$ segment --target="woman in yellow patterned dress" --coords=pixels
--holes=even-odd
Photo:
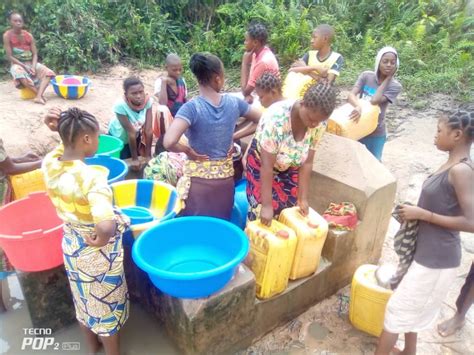
[[[62,244],[65,265],[73,296],[77,318],[85,334],[93,353],[97,352],[102,341],[106,354],[119,354],[119,331],[128,317],[129,300],[123,265],[122,235],[128,223],[119,215],[115,213],[112,204],[112,192],[107,183],[107,173],[84,164],[84,158],[94,155],[98,148],[99,125],[94,116],[77,108],[71,108],[63,112],[59,109],[50,109],[44,121],[53,131],[58,131],[63,144],[58,147],[44,158],[42,167],[45,177],[48,193],[60,217],[64,222],[64,236]]]

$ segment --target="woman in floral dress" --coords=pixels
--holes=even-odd
[[[336,98],[335,89],[322,83],[318,83],[308,89],[302,100],[286,100],[275,103],[264,113],[260,121],[249,151],[247,161],[247,196],[250,207],[248,215],[248,220],[255,220],[259,218],[263,224],[270,225],[272,219],[277,217],[284,208],[291,207],[298,205],[303,215],[308,214],[308,195],[310,176],[316,148],[318,143],[326,129],[325,122],[334,109]]]

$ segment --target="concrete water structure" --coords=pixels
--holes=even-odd
[[[258,300],[255,296],[255,280],[252,272],[242,265],[232,280],[223,290],[205,299],[191,300],[173,298],[162,293],[154,287],[143,272],[128,258],[126,266],[132,300],[138,302],[163,325],[180,350],[187,354],[227,353],[248,347],[254,340],[278,326],[292,319],[316,303],[333,294],[339,289],[349,283],[356,268],[361,264],[377,262],[380,257],[384,239],[387,231],[396,191],[396,182],[392,174],[359,143],[345,138],[327,134],[322,141],[316,156],[311,179],[310,205],[321,215],[330,203],[347,201],[355,203],[360,221],[353,232],[339,232],[330,230],[323,251],[323,258],[316,273],[308,277],[291,282],[285,292],[267,300]]]

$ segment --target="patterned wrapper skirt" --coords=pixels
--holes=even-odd
[[[272,192],[272,204],[274,212],[274,218],[277,218],[283,209],[296,206],[298,193],[298,186],[299,168],[295,167],[291,167],[284,171],[279,171],[274,169],[273,173]],[[260,154],[257,147],[257,143],[254,138],[248,153],[247,162],[247,186],[246,191],[249,204],[248,220],[252,221],[259,218],[261,206],[261,163]]]
[[[95,234],[94,225],[64,223],[64,235],[62,246],[64,257],[64,262],[72,293],[78,321],[99,336],[110,336],[118,332],[128,318],[129,308],[129,296],[124,272],[123,261],[122,235],[128,225],[120,220],[117,224],[117,232],[107,245],[102,247],[93,247],[86,244],[84,236]]]
[[[20,79],[26,79],[32,82],[36,87],[43,78],[48,77],[54,77],[55,73],[50,69],[41,63],[37,63],[35,68],[36,72],[36,75],[30,75],[24,68],[19,65],[15,64],[11,66],[10,71],[14,81],[17,88],[21,88],[22,86]]]
[[[227,157],[226,159],[214,161],[196,161],[186,160],[184,166],[183,175],[179,180],[177,186],[177,190],[181,200],[185,207],[180,213],[180,216],[206,216],[230,220],[234,201],[234,175],[233,162],[231,157]]]

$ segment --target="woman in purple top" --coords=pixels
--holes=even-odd
[[[252,107],[245,101],[234,96],[220,94],[224,84],[224,70],[223,65],[219,58],[211,54],[205,53],[195,53],[190,60],[190,69],[197,78],[199,85],[199,96],[184,104],[177,113],[175,118],[166,132],[163,143],[166,149],[173,152],[184,152],[188,157],[183,170],[183,176],[178,182],[177,187],[180,198],[185,202],[185,207],[181,214],[185,216],[190,215],[210,216],[229,220],[233,206],[234,186],[234,174],[231,150],[233,146],[233,135],[237,119],[242,116],[254,122],[258,122],[261,113]],[[189,146],[185,146],[179,143],[179,139],[185,132],[188,139]]]
[[[389,300],[385,313],[384,328],[375,354],[388,354],[392,351],[400,333],[405,333],[405,345],[404,354],[416,354],[417,332],[430,328],[436,320],[441,306],[457,273],[461,258],[461,248],[459,231],[474,232],[474,168],[470,155],[470,151],[474,136],[474,107],[467,110],[460,110],[449,116],[444,116],[439,120],[435,143],[438,149],[449,153],[448,160],[424,182],[419,200],[418,206],[402,206],[401,215],[405,220],[419,220],[419,225],[414,260],[401,282]]]

